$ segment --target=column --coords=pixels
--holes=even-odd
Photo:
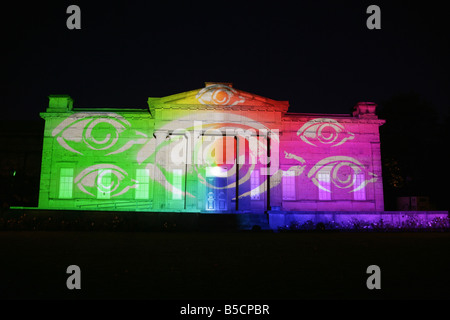
[[[158,130],[153,133],[156,139],[155,158],[155,170],[154,174],[155,180],[154,186],[153,209],[164,209],[166,206],[166,188],[165,190],[166,182],[166,178],[163,173],[156,168],[159,166],[163,168],[167,167],[167,155],[168,149],[161,146],[168,140],[169,134],[167,130]]]
[[[384,211],[384,196],[383,192],[382,173],[381,155],[380,146],[380,142],[371,142],[372,163],[373,173],[377,175],[377,181],[373,185],[375,205],[375,211]]]
[[[279,151],[280,141],[280,137],[278,129],[269,132],[267,136],[267,145],[269,161],[268,165],[267,190],[267,210],[271,210],[273,206],[281,207],[282,203],[281,182],[282,176],[282,172],[280,168],[280,158]]]

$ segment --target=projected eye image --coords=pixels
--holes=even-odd
[[[201,104],[210,105],[222,105],[233,106],[239,104],[245,103],[245,98],[238,94],[237,90],[225,85],[217,84],[209,86],[200,90],[196,96],[196,97]]]
[[[335,147],[344,144],[348,140],[354,139],[354,134],[345,130],[344,126],[335,120],[326,118],[318,118],[307,122],[298,130],[297,134],[301,140],[313,146],[318,146],[317,142],[322,145],[327,145],[331,147]]]
[[[95,197],[108,199],[111,197],[119,196],[127,192],[131,188],[135,188],[137,181],[128,177],[128,175],[126,171],[114,165],[108,164],[102,164],[100,165],[95,165],[85,169],[74,179],[74,182],[82,192]]]
[[[59,124],[52,132],[52,136],[56,138],[59,144],[67,150],[73,152],[83,155],[87,152],[86,147],[90,149],[103,152],[107,155],[117,154],[126,151],[135,144],[144,144],[147,140],[147,135],[141,132],[130,129],[131,123],[119,115],[114,113],[77,113],[72,115]],[[123,145],[117,145],[120,135],[125,135],[131,138]]]
[[[342,156],[338,156],[336,157],[332,157],[326,158],[320,161],[308,172],[308,176],[317,187],[324,191],[331,192],[331,184],[338,188],[345,189],[349,192],[354,192],[362,189],[369,183],[375,182],[377,179],[376,175],[370,172],[367,172],[366,168],[360,162],[353,158]]]

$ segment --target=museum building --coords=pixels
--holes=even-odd
[[[116,108],[77,108],[69,95],[50,95],[48,109],[39,115],[45,120],[39,202],[39,208],[47,209],[221,213],[264,213],[270,211],[384,211],[379,128],[385,122],[376,116],[376,104],[369,102],[356,103],[353,114],[290,113],[288,101],[278,101],[234,88],[231,83],[207,82],[203,88],[159,98],[148,98],[148,109]]]

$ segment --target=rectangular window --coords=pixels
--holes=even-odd
[[[97,179],[97,198],[100,199],[110,199],[110,194],[112,185],[111,184],[111,175],[112,171],[109,169],[100,169],[99,172]]]
[[[295,172],[293,171],[283,171],[282,183],[282,187],[283,197],[282,195],[283,200],[294,200],[296,199],[295,192]]]
[[[171,172],[173,173],[172,178],[172,184],[174,188],[174,189],[172,193],[172,199],[175,200],[181,200],[182,198],[182,194],[183,184],[182,186],[183,178],[183,170],[181,169],[175,169]]]
[[[362,188],[353,192],[354,196],[354,200],[366,200],[366,196],[365,187],[362,187]],[[365,177],[364,173],[359,173],[354,175],[354,181],[353,179],[354,184],[353,184],[356,188],[360,186],[365,181]]]
[[[67,199],[72,198],[73,188],[73,168],[61,168],[60,171],[59,195],[59,198],[63,199]]]
[[[251,200],[260,200],[260,192],[259,188],[260,184],[260,173],[258,169],[251,171],[250,189],[251,187]]]
[[[328,173],[319,173],[318,177],[319,183],[319,185],[323,188],[319,188],[319,200],[331,200],[331,191],[330,174]]]
[[[136,172],[137,187],[135,189],[135,199],[149,199],[149,169],[137,169]]]

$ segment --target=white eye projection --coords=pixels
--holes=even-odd
[[[69,151],[83,155],[90,152],[102,152],[106,155],[110,155],[120,153],[130,148],[135,144],[144,144],[147,140],[147,135],[141,132],[135,130],[127,134],[131,139],[128,138],[126,144],[119,144],[119,136],[131,128],[131,124],[120,115],[113,113],[77,113],[72,115],[59,124],[52,132],[52,136],[56,138],[59,144],[64,148]]]
[[[212,85],[202,89],[197,93],[196,97],[201,104],[210,105],[228,105],[233,106],[244,102],[246,98],[239,96],[238,92],[234,89],[226,85],[216,84],[217,85]]]
[[[297,131],[297,135],[305,142],[313,146],[317,146],[316,142],[322,145],[327,145],[331,147],[335,147],[343,144],[348,140],[354,139],[354,134],[346,131],[343,125],[333,119],[323,118],[318,118],[307,122]]]
[[[308,178],[320,189],[331,193],[331,185],[341,189],[345,189],[349,192],[354,192],[362,189],[369,183],[375,182],[377,180],[377,176],[373,173],[367,171],[364,165],[355,159],[350,157],[343,156],[329,157],[318,162],[308,173]]]
[[[135,188],[137,181],[129,178],[127,172],[122,169],[121,168],[111,164],[101,164],[99,165],[95,165],[85,169],[74,179],[74,182],[83,193],[99,198],[107,198],[121,195],[128,191],[131,188]]]

